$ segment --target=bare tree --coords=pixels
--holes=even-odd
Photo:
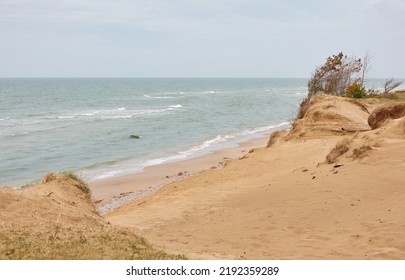
[[[360,83],[363,87],[364,85],[364,83],[367,76],[372,67],[371,66],[372,56],[367,52],[364,57],[363,60],[363,65],[361,75],[361,79]]]
[[[391,78],[387,80],[386,81],[384,84],[384,94],[387,94],[396,88],[400,86],[403,82],[395,81],[394,78]]]

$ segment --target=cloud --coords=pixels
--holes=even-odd
[[[0,45],[1,60],[0,75],[7,75],[13,68],[15,73],[26,73],[34,67],[39,74],[56,73],[67,75],[65,69],[70,69],[73,76],[75,72],[74,63],[82,65],[75,70],[98,76],[100,71],[112,75],[164,75],[223,75],[228,71],[228,75],[267,76],[309,75],[314,65],[322,62],[326,56],[337,51],[363,54],[370,49],[399,56],[400,52],[383,44],[395,40],[398,48],[405,47],[400,35],[404,37],[404,2],[397,0],[327,0],[323,1],[273,0],[165,0],[35,0],[0,0],[0,35],[5,44]],[[285,65],[294,65],[289,71]],[[114,74],[112,69],[121,69]],[[148,68],[148,72],[141,71]]]

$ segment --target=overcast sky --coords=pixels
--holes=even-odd
[[[327,56],[342,51],[347,54],[362,57],[368,51],[373,57],[371,76],[405,78],[405,0],[190,0],[0,0],[0,77],[309,77],[314,68],[324,62]]]

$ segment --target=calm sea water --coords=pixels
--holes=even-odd
[[[87,180],[91,181],[116,175],[140,171],[146,166],[152,165],[207,153],[215,149],[231,146],[254,137],[258,137],[272,130],[286,127],[296,114],[298,104],[306,94],[306,79],[129,79],[0,79],[0,185],[18,186],[39,179],[49,171],[73,171]],[[130,139],[131,134],[141,135],[140,139]]]

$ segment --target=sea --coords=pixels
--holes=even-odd
[[[272,78],[6,78],[0,78],[0,186],[20,187],[35,182],[49,172],[73,172],[88,182],[119,175],[142,172],[145,167],[207,154],[219,149],[236,146],[242,142],[268,134],[275,130],[288,128],[295,116],[300,102],[307,94],[307,79]]]

